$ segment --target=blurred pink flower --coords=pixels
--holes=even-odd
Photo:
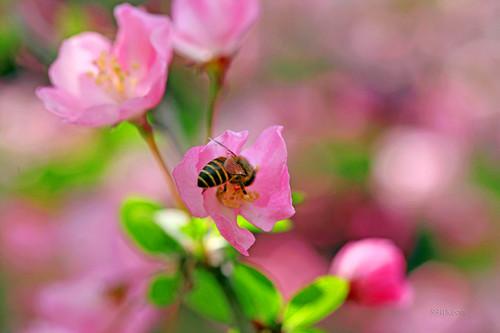
[[[392,128],[382,139],[374,163],[373,178],[382,202],[392,207],[399,208],[408,208],[419,207],[429,203],[447,193],[457,181],[463,169],[463,163],[464,153],[461,145],[447,137],[432,131],[408,127]]]
[[[149,14],[128,4],[116,6],[115,14],[118,24],[117,38],[114,44],[102,35],[91,32],[85,32],[70,38],[62,44],[58,57],[48,71],[53,87],[38,88],[37,95],[44,103],[46,108],[70,123],[96,127],[115,124],[121,121],[138,117],[145,112],[159,103],[164,93],[167,76],[167,70],[171,57],[170,41],[171,37],[169,20],[163,16]]]
[[[132,333],[149,332],[161,316],[161,312],[153,307],[146,304],[144,299],[146,283],[153,273],[166,266],[158,261],[149,259],[128,243],[117,222],[117,216],[119,201],[115,196],[107,193],[86,197],[79,197],[67,204],[66,209],[60,216],[62,227],[59,232],[58,245],[63,258],[61,262],[65,277],[44,287],[39,294],[36,301],[38,319],[69,329],[74,333],[103,332]]]
[[[331,273],[339,276],[345,278],[350,281],[350,291],[349,298],[354,301],[364,305],[377,306],[391,304],[401,304],[409,300],[411,293],[410,289],[405,279],[405,260],[401,251],[390,241],[385,239],[369,238],[360,241],[350,242],[341,249],[332,262]]]
[[[206,63],[221,57],[230,57],[237,51],[242,39],[259,15],[259,0],[174,0],[172,7],[172,13],[174,29],[174,46],[177,51],[197,62]]]
[[[252,249],[250,256],[246,258],[246,261],[262,270],[274,281],[284,297],[288,299],[295,293],[319,276],[327,273],[328,269],[328,262],[306,241],[295,233],[285,233],[283,234],[269,234],[259,236],[259,240]]]
[[[26,329],[21,332],[25,333],[75,333],[74,331],[66,328],[57,324],[45,321],[37,321],[37,322],[30,324]]]
[[[247,142],[248,131],[238,132],[226,131],[215,140],[226,146],[236,154],[245,157],[257,171],[255,181],[247,187],[248,195],[244,195],[240,187],[228,184],[227,194],[235,197],[230,208],[225,199],[225,194],[220,195],[215,187],[210,188],[203,193],[201,188],[197,186],[197,176],[206,164],[214,159],[228,154],[225,148],[213,141],[204,146],[193,147],[186,153],[182,161],[172,172],[181,196],[193,215],[199,217],[212,217],[223,237],[240,252],[245,255],[249,255],[247,251],[254,242],[255,238],[248,230],[240,229],[236,222],[237,215],[241,214],[254,225],[266,231],[270,231],[275,223],[280,220],[292,216],[295,212],[291,202],[291,194],[287,161],[287,151],[285,142],[282,136],[282,126],[273,126],[264,130],[255,142],[253,146],[242,151],[243,145]]]
[[[14,157],[6,159],[18,168],[23,168],[34,162],[44,162],[62,154],[67,154],[69,150],[73,151],[83,143],[87,143],[92,137],[89,130],[82,128],[71,131],[53,116],[46,112],[40,100],[34,96],[33,91],[40,82],[33,80],[32,76],[24,75],[19,77],[14,81],[0,81],[0,150]],[[11,174],[5,174],[6,162],[2,168],[2,178],[10,180]]]
[[[39,312],[41,316],[51,322],[55,323],[79,333],[111,331],[122,333],[131,333],[150,332],[162,313],[152,306],[145,303],[144,298],[146,276],[138,276],[132,272],[115,272],[105,270],[95,271],[78,278],[55,283],[46,287],[39,296]]]
[[[468,282],[462,274],[450,266],[429,262],[410,273],[408,280],[412,287],[413,292],[412,302],[406,306],[368,307],[352,302],[346,303],[330,320],[332,331],[370,333],[425,333],[430,332],[434,333],[477,332],[497,332],[497,330],[471,329],[471,321],[476,321],[478,317],[470,312],[471,291]],[[491,307],[497,318],[496,308]],[[491,297],[498,303],[496,296]],[[488,289],[489,295],[492,289]]]
[[[483,246],[486,241],[490,241],[495,237],[494,226],[493,222],[494,218],[490,208],[481,192],[464,187],[432,203],[425,212],[428,227],[436,231],[436,235],[440,237],[440,243],[448,247],[463,250]]]
[[[363,332],[370,333],[398,333],[402,332],[413,333],[423,333],[427,332],[440,333],[453,333],[458,331],[454,325],[461,321],[461,325],[466,325],[462,319],[469,320],[474,320],[468,308],[471,300],[471,291],[469,283],[463,275],[452,267],[429,262],[411,273],[409,280],[414,290],[413,302],[409,306],[382,310],[377,317],[366,323],[367,327]],[[481,331],[471,330],[465,332],[495,332],[493,331]]]
[[[91,197],[79,197],[71,202],[67,202],[65,209],[60,215],[61,227],[59,234],[59,246],[64,252],[64,256],[61,261],[67,270],[76,276],[91,271],[100,270],[103,266],[116,272],[138,272],[138,274],[146,275],[160,268],[160,261],[148,257],[131,244],[129,240],[122,231],[118,222],[119,216],[119,208],[124,197],[117,197],[114,192],[101,194],[94,193]]]
[[[57,252],[56,235],[55,225],[50,220],[50,215],[42,209],[27,202],[17,201],[11,201],[3,204],[1,208],[0,221],[0,249],[2,253],[2,261],[6,263],[10,269],[14,269],[26,272],[32,272],[37,270],[46,268],[53,260]]]

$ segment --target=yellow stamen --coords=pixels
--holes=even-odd
[[[93,63],[98,71],[88,73],[95,81],[95,83],[101,87],[115,99],[118,100],[126,99],[128,91],[134,87],[137,83],[137,79],[131,75],[128,71],[123,69],[116,57],[106,52],[102,52],[97,59],[95,59]],[[139,64],[134,63],[134,71],[139,70]]]
[[[252,192],[247,190],[247,194],[244,194],[240,186],[228,183],[227,183],[225,188],[221,185],[217,190],[216,195],[220,203],[229,208],[239,208],[246,202],[251,203],[259,198],[259,194],[256,192]]]

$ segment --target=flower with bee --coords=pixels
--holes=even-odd
[[[247,255],[248,250],[256,239],[250,231],[237,227],[237,216],[241,215],[254,225],[265,231],[270,231],[277,221],[291,217],[295,211],[292,205],[289,173],[287,165],[287,151],[281,126],[273,126],[263,131],[251,147],[243,149],[248,137],[248,131],[236,132],[226,131],[203,146],[197,146],[190,149],[172,173],[181,196],[193,216],[200,217],[210,216],[216,224],[222,236],[241,253]]]

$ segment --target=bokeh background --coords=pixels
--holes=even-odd
[[[270,124],[284,124],[293,189],[304,193],[306,201],[298,207],[293,231],[282,234],[260,235],[247,260],[262,269],[275,281],[286,297],[319,275],[327,273],[331,257],[346,241],[368,237],[388,237],[403,249],[408,261],[408,275],[414,289],[414,302],[406,308],[367,308],[348,303],[320,325],[328,332],[345,333],[500,333],[500,78],[500,2],[493,0],[262,0],[262,13],[231,67],[216,121],[216,131],[249,129],[253,138]],[[169,195],[151,157],[132,126],[125,124],[109,129],[96,130],[67,125],[46,111],[34,95],[35,87],[48,83],[47,70],[64,38],[84,30],[94,30],[113,37],[115,28],[111,10],[119,1],[0,0],[0,332],[61,333],[101,333],[88,324],[108,322],[103,333],[196,332],[222,332],[219,326],[184,309],[157,310],[143,302],[126,301],[143,292],[143,281],[158,265],[134,250],[118,228],[118,209],[123,199],[134,193],[169,203]],[[208,80],[183,59],[175,58],[170,73],[166,98],[154,114],[155,126],[165,134],[161,143],[164,156],[174,165],[188,147],[202,143]],[[168,0],[132,1],[158,13],[168,13],[170,5]]]

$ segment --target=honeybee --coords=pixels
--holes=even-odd
[[[228,183],[236,185],[241,189],[244,195],[248,195],[245,187],[249,186],[254,182],[256,174],[256,169],[251,165],[247,159],[236,154],[223,144],[213,139],[209,139],[225,148],[230,156],[228,157],[221,156],[214,159],[205,165],[198,175],[197,186],[204,189],[203,191],[216,186],[223,186],[223,192],[225,192]]]

